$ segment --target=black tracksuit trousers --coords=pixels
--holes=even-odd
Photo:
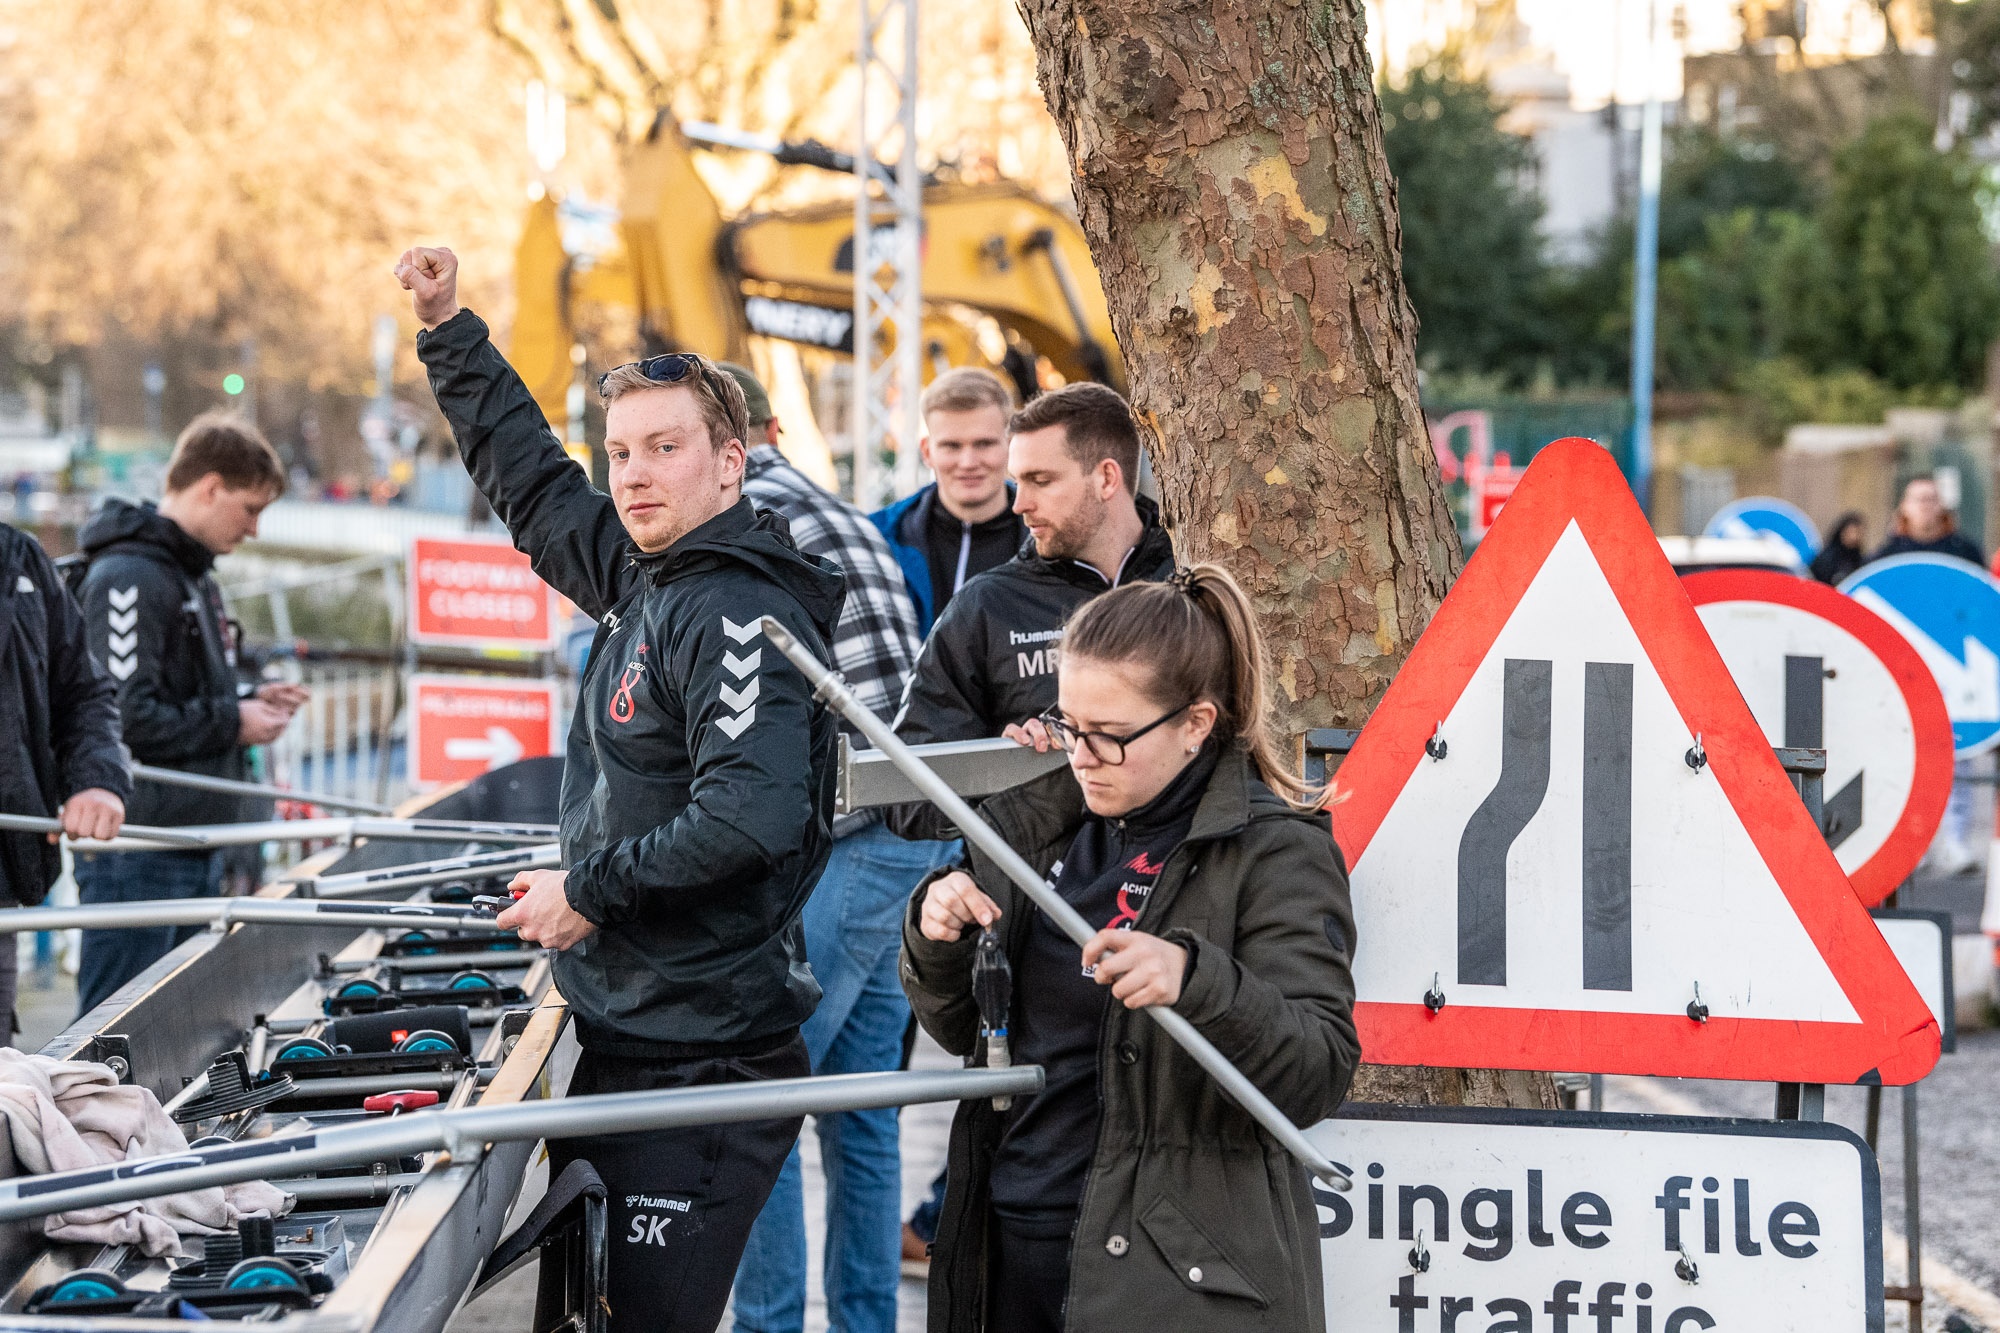
[[[575,1159],[589,1160],[606,1186],[608,1207],[609,1291],[613,1333],[713,1333],[722,1318],[746,1240],[802,1128],[802,1117],[550,1142],[550,1179]],[[804,1042],[795,1034],[771,1049],[754,1054],[682,1059],[624,1058],[584,1051],[568,1091],[575,1096],[809,1076],[811,1069]]]

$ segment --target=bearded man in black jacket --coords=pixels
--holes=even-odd
[[[760,618],[770,614],[824,660],[846,589],[839,569],[796,549],[784,521],[741,498],[747,428],[742,388],[703,356],[672,354],[621,367],[602,377],[612,495],[596,492],[550,431],[528,390],[456,297],[457,261],[448,249],[413,248],[395,268],[426,328],[417,346],[472,477],[539,574],[599,622],[571,726],[560,807],[564,871],[524,872],[511,885],[519,900],[498,923],[559,952],[554,972],[584,1048],[569,1091],[590,1094],[805,1076],[811,1071],[799,1027],[820,998],[803,947],[800,913],[830,854],[836,722],[779,654],[761,647]],[[551,1143],[551,1177],[576,1158],[591,1162],[608,1187],[613,1332],[714,1329],[721,1317],[746,1238],[802,1125],[793,1119]]]

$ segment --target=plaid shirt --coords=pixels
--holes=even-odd
[[[899,567],[884,538],[861,511],[815,484],[768,444],[749,449],[742,494],[758,507],[775,512],[788,522],[794,543],[805,553],[829,559],[846,573],[848,594],[832,639],[834,663],[858,698],[885,721],[894,714],[919,646],[916,614]]]

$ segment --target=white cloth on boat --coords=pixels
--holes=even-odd
[[[19,1171],[34,1175],[106,1165],[125,1160],[187,1151],[187,1139],[149,1088],[121,1084],[106,1065],[82,1061],[62,1061],[0,1046],[0,1118],[6,1123]],[[265,1182],[251,1182],[70,1211],[44,1218],[43,1233],[56,1240],[137,1246],[152,1258],[179,1252],[182,1234],[218,1234],[232,1229],[241,1217],[259,1214],[282,1215],[294,1200]]]

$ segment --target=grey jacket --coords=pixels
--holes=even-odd
[[[1112,1002],[1099,1043],[1101,1126],[1071,1253],[1067,1329],[1323,1330],[1317,1216],[1308,1174],[1147,1017]],[[1344,863],[1325,816],[1296,813],[1264,785],[1240,751],[1230,750],[1215,769],[1185,841],[1170,854],[1137,926],[1189,948],[1192,961],[1177,1009],[1297,1124],[1309,1127],[1338,1108],[1360,1059],[1350,967],[1354,928]],[[934,1333],[972,1333],[983,1328],[988,1170],[1001,1125],[988,1101],[962,1104],[952,1131],[947,1195],[930,1272],[930,1327]],[[928,881],[914,892],[904,925],[902,980],[920,1023],[948,1052],[969,1056],[977,1046],[978,1016],[969,990],[974,931],[947,945],[922,937],[918,916]],[[1076,783],[1065,768],[986,801],[983,815],[1040,873],[1064,855],[1086,815]],[[1002,910],[1001,943],[1017,965],[1034,908],[975,848],[971,873]]]

